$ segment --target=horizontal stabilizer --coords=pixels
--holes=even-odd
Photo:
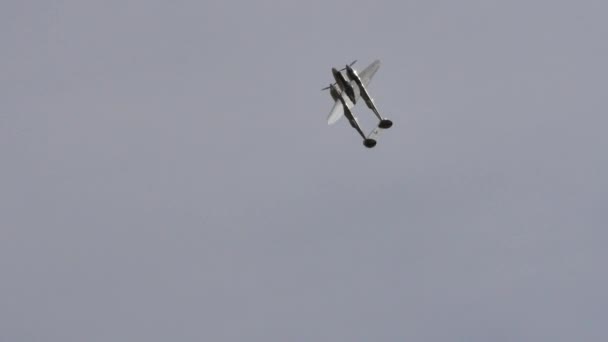
[[[369,139],[378,140],[380,133],[386,130],[377,126],[368,134],[367,139]]]

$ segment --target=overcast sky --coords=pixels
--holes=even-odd
[[[608,341],[608,136],[608,66],[608,5],[601,1],[516,0],[408,1],[7,1],[0,8],[0,341],[89,342],[136,341]],[[330,69],[358,59],[359,70],[377,58],[383,62],[369,89],[382,113],[396,124],[368,151],[345,120],[327,127],[326,118],[333,104],[328,93],[319,91],[332,80]],[[375,123],[372,113],[361,104],[354,109],[368,132]]]

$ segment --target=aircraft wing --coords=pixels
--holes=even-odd
[[[331,125],[338,121],[343,115],[344,113],[343,106],[341,102],[342,101],[336,100],[334,105],[328,117],[327,122],[328,120],[328,125]]]
[[[360,77],[364,86],[367,87],[367,86],[371,81],[371,80],[379,68],[380,66],[380,60],[376,60],[373,62],[360,73],[359,74]]]

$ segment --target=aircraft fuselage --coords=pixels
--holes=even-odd
[[[330,85],[330,93],[333,99],[338,100],[341,102],[344,109],[344,114],[347,118],[349,121],[353,121],[355,118],[346,102],[341,92],[334,84]]]
[[[332,68],[332,73],[337,85],[339,86],[339,88],[345,92],[353,104],[356,102],[355,99],[355,95],[353,87],[340,71],[335,68]]]
[[[346,65],[347,75],[350,80],[355,82],[359,88],[361,97],[363,98],[369,108],[373,110],[376,110],[373,100],[367,91],[367,90],[364,86],[361,79],[354,69],[351,67],[347,65],[347,67]]]
[[[379,128],[387,129],[391,127],[393,123],[387,119],[383,119],[376,107],[373,100],[367,91],[367,90],[363,84],[361,79],[355,70],[350,66],[346,64],[347,75],[350,81],[354,81],[357,85],[359,89],[359,93],[364,100],[366,104],[374,113],[380,121]]]

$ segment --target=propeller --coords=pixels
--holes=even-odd
[[[351,67],[358,61],[356,60],[355,60],[348,65]],[[340,71],[346,70],[346,69],[346,67],[339,70]]]

